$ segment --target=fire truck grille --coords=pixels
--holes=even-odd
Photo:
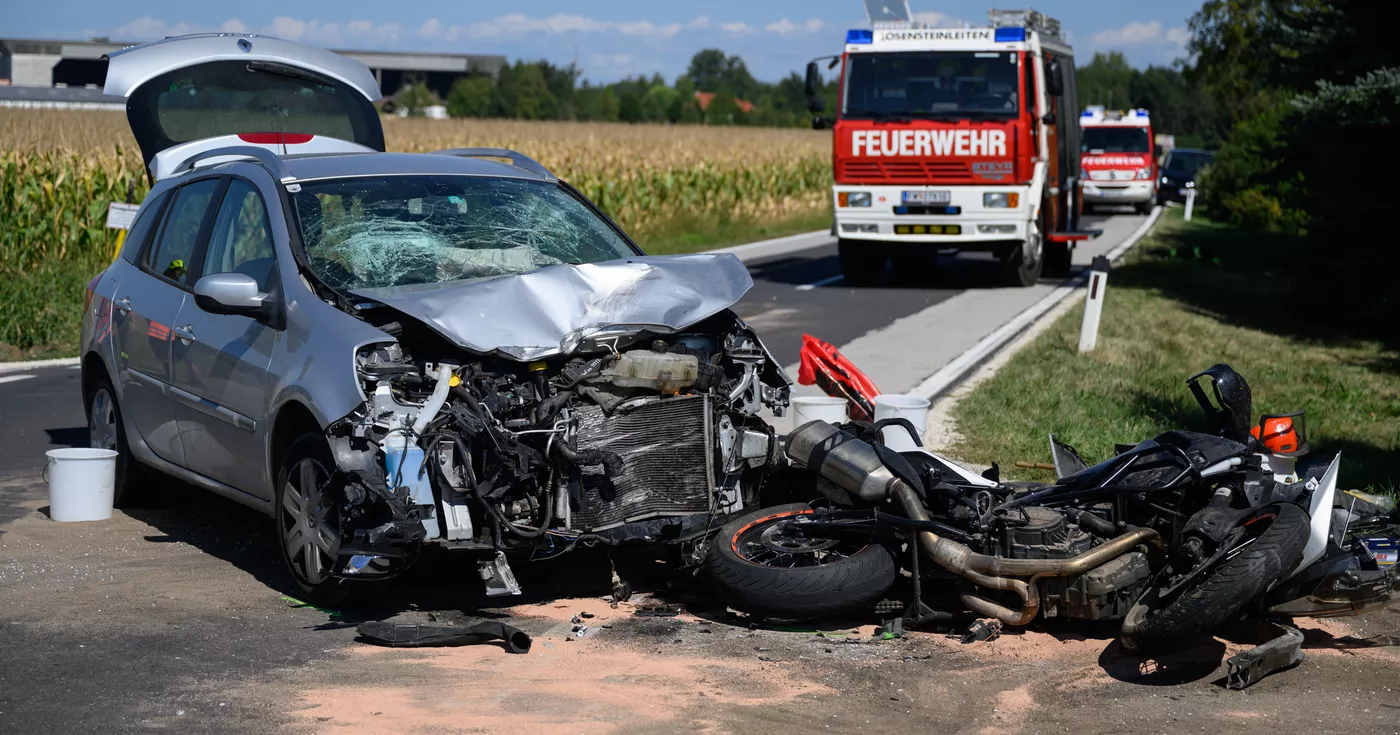
[[[931,183],[946,184],[972,183],[972,178],[968,164],[961,162],[935,161],[841,161],[836,176],[842,184],[927,184]]]

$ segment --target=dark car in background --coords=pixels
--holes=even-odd
[[[1163,204],[1170,201],[1185,202],[1188,190],[1195,188],[1198,171],[1214,161],[1214,152],[1204,150],[1183,148],[1169,151],[1161,167],[1158,191],[1158,203]]]

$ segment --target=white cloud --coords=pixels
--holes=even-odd
[[[201,32],[256,33],[311,44],[338,47],[348,45],[385,47],[395,45],[403,34],[402,26],[396,23],[376,24],[370,21],[354,20],[343,23],[301,19],[281,16],[260,27],[249,24],[238,18],[230,18],[215,26],[207,26],[183,22],[171,23],[149,17],[143,17],[118,27],[105,35],[121,41],[141,41]]]
[[[928,11],[924,12],[915,12],[911,14],[912,20],[932,26],[942,28],[959,28],[966,24],[962,20],[951,16],[947,14],[935,11]]]
[[[754,32],[754,28],[746,23],[741,21],[722,23],[719,28],[724,32],[731,35],[746,35]]]
[[[621,54],[593,54],[588,57],[588,63],[593,67],[600,67],[604,68],[613,67],[629,67],[632,63],[634,59],[631,54],[619,53]]]
[[[794,22],[785,17],[778,21],[768,24],[764,27],[766,31],[785,37],[790,37],[802,34],[811,34],[819,32],[826,26],[822,19],[812,18],[802,22]]]
[[[1108,29],[1095,33],[1091,39],[1094,46],[1098,48],[1127,48],[1141,46],[1173,46],[1179,49],[1183,49],[1190,38],[1189,31],[1183,27],[1164,29],[1162,23],[1158,21],[1130,22],[1121,27]]]

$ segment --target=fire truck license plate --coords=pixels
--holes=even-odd
[[[902,198],[903,203],[908,204],[948,204],[951,200],[951,191],[904,191]]]

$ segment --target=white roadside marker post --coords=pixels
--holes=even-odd
[[[1196,196],[1196,192],[1195,188],[1190,188],[1187,190],[1184,214],[1184,221],[1191,221],[1193,212],[1194,204]]]
[[[1105,256],[1097,256],[1092,261],[1091,270],[1079,343],[1079,353],[1085,353],[1095,349],[1108,277],[1109,261]]]

